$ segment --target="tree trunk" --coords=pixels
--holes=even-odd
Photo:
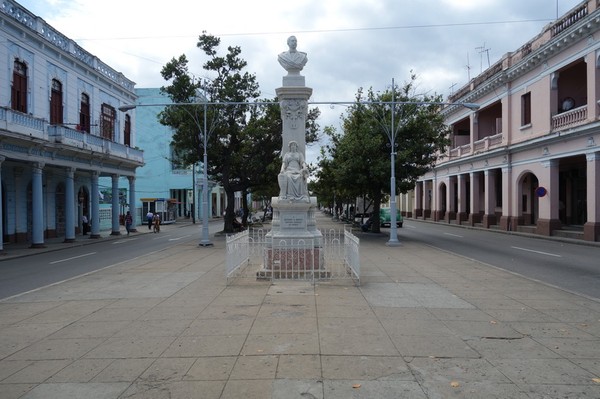
[[[234,202],[234,192],[232,186],[226,185],[224,188],[226,194],[227,202],[226,210],[224,220],[224,232],[230,234],[234,233],[234,226],[233,228],[235,215]]]
[[[374,233],[379,233],[381,232],[380,227],[380,211],[382,196],[381,194],[376,194],[373,199],[373,211],[371,216],[372,220],[371,231]]]
[[[247,197],[247,193],[248,193],[246,189],[245,189],[243,190],[242,191],[242,205],[243,213],[241,222],[244,227],[247,228],[248,224],[247,222],[249,214],[249,211]]]

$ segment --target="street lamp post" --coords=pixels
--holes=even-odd
[[[395,139],[396,141],[395,120],[395,88],[394,79],[392,79],[392,100],[390,110],[391,108],[391,128],[390,133],[388,136],[390,143],[391,176],[390,181],[390,237],[386,244],[388,246],[396,246],[400,245],[397,236],[397,217],[396,194],[395,162],[396,150],[396,146]]]
[[[193,225],[196,221],[196,213],[194,208],[196,204],[196,164],[195,162],[192,166],[192,191],[191,202],[190,211]]]
[[[203,118],[203,128],[201,127],[199,122],[195,116],[184,107],[184,106],[198,104],[196,103],[177,103],[155,104],[137,104],[127,105],[119,107],[119,111],[126,112],[140,106],[157,106],[161,105],[166,106],[183,106],[183,109],[192,117],[198,128],[199,132],[202,136],[203,148],[203,167],[204,171],[203,182],[203,194],[202,198],[203,216],[202,237],[199,246],[205,247],[214,245],[209,239],[208,210],[208,197],[210,194],[208,191],[208,175],[207,162],[208,164],[207,147],[208,134],[207,127],[207,110],[208,100],[202,95],[204,113]],[[195,190],[195,180],[192,188]]]
[[[207,166],[208,162],[207,155],[207,138],[208,134],[207,129],[207,100],[204,103],[203,128],[203,176],[203,189],[202,204],[203,216],[202,239],[199,244],[201,246],[211,246],[213,245],[209,238],[208,215],[208,197],[210,194],[208,191],[208,175]]]

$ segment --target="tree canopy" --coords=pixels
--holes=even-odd
[[[380,205],[386,197],[390,195],[391,165],[390,152],[395,151],[395,164],[396,192],[405,193],[414,187],[416,180],[428,171],[434,165],[438,152],[448,145],[448,131],[439,112],[439,105],[431,104],[443,101],[441,96],[415,95],[416,76],[412,74],[410,80],[401,87],[394,87],[378,94],[371,89],[365,94],[360,88],[355,97],[356,101],[341,118],[342,132],[338,133],[335,129],[326,129],[331,141],[319,162],[321,170],[319,177],[325,180],[317,184],[318,187],[334,187],[336,198],[351,198],[362,197],[373,201],[373,215],[379,215]],[[379,219],[374,217],[372,228],[374,232],[380,232]]]

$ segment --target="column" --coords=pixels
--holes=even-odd
[[[486,228],[496,224],[496,217],[495,213],[496,203],[495,170],[484,170],[484,186],[485,194],[484,201],[485,207],[483,219],[483,226]]]
[[[0,253],[4,252],[3,246],[4,236],[3,238],[4,232],[4,228],[3,230],[4,222],[3,206],[2,195],[2,170],[1,166],[3,161],[5,161],[5,157],[1,156],[0,157]]]
[[[99,203],[99,183],[98,185],[99,173],[94,170],[91,177],[91,213],[88,219],[91,224],[90,238],[95,239],[100,238],[100,226]]]
[[[414,209],[414,216],[415,218],[422,217],[423,215],[423,208],[424,200],[423,189],[424,181],[418,181],[415,186]]]
[[[111,192],[112,196],[112,212],[111,235],[120,235],[119,214],[119,186],[118,188],[119,182],[119,174],[114,174],[111,176],[112,184]]]
[[[588,83],[587,86],[587,115],[588,121],[596,121],[600,115],[597,104],[600,99],[600,58],[598,58],[598,50],[595,51],[597,52],[589,53],[584,57],[586,63]]]
[[[43,203],[43,192],[42,171],[45,165],[42,163],[34,163],[32,169],[32,243],[31,248],[41,248],[45,247],[44,242],[44,226]]]
[[[518,224],[518,215],[515,214],[513,203],[512,186],[513,188],[512,175],[512,166],[509,165],[502,167],[502,214],[500,218],[500,229],[507,231],[516,231]]]
[[[476,224],[481,222],[480,213],[480,196],[481,192],[480,181],[480,172],[470,172],[470,209],[468,221],[469,221],[469,225],[473,226]]]
[[[467,183],[466,174],[459,174],[457,178],[458,187],[458,213],[456,218],[459,225],[464,221],[468,220],[467,206],[467,199],[468,195],[467,190]]]
[[[451,221],[456,219],[456,176],[450,176],[447,181],[446,200],[447,207],[445,215],[445,220],[447,223],[451,223]]]
[[[587,220],[584,226],[584,240],[589,241],[600,241],[600,156],[600,152],[594,152],[592,153],[586,154],[587,166],[587,179],[586,183],[587,187]]]
[[[559,159],[552,159],[552,160],[541,162],[544,167],[543,174],[539,179],[540,186],[546,188],[546,195],[538,198],[539,214],[537,222],[536,233],[541,235],[550,236],[553,230],[560,229],[561,225],[558,214],[559,210]]]
[[[129,199],[128,197],[129,205],[129,209],[131,213],[132,217],[132,221],[131,232],[137,232],[136,225],[137,227],[137,217],[136,202],[137,200],[135,194],[135,176],[128,176],[129,188]]]
[[[440,221],[443,214],[442,207],[442,203],[445,201],[441,199],[442,195],[441,190],[439,179],[437,177],[432,180],[432,215],[433,221]],[[444,194],[445,196],[445,191]]]
[[[423,201],[423,219],[427,219],[431,218],[432,201],[433,193],[433,180],[425,181],[424,180]]]
[[[66,243],[75,242],[75,216],[76,211],[75,206],[74,180],[75,168],[66,168],[65,191],[65,237],[64,242]]]

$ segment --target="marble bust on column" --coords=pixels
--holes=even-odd
[[[304,68],[308,60],[306,52],[297,51],[297,40],[295,36],[291,36],[286,40],[289,48],[288,51],[283,52],[278,55],[278,60],[280,64],[287,72],[287,76],[284,76],[283,83],[284,81],[284,86],[304,86],[304,77],[300,75],[300,71]]]

